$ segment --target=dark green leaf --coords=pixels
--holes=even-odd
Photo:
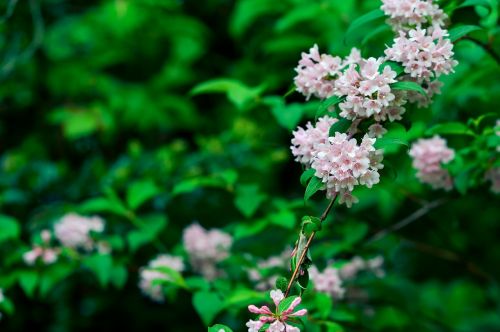
[[[300,177],[300,183],[304,186],[306,186],[308,181],[314,176],[315,172],[315,170],[311,168],[306,170],[305,170]]]
[[[225,332],[234,332],[230,328],[224,325],[220,324],[216,324],[208,328],[208,332],[220,332],[221,330]]]
[[[24,291],[27,296],[31,298],[33,296],[38,283],[39,277],[38,273],[36,271],[26,270],[27,271],[22,271],[19,276],[19,282],[21,287]]]
[[[329,136],[334,136],[336,132],[343,133],[347,132],[347,131],[350,127],[352,123],[351,121],[344,118],[340,118],[338,121],[331,126],[329,132]]]
[[[17,239],[19,236],[20,232],[20,228],[17,221],[13,218],[5,215],[0,215],[0,243],[10,239]]]
[[[253,184],[243,185],[244,184],[237,186],[236,192],[236,196],[234,201],[235,205],[239,210],[245,217],[250,218],[255,213],[262,202],[266,199],[266,195],[260,193],[259,187]]]
[[[290,296],[286,298],[285,298],[279,303],[278,308],[278,312],[280,313],[288,309],[292,303],[297,297],[298,296]]]
[[[94,272],[101,286],[104,287],[109,283],[111,277],[113,265],[112,257],[107,254],[101,254],[97,253],[90,256],[85,257],[82,262],[84,265]]]
[[[447,123],[444,123],[438,124],[430,128],[426,131],[426,135],[433,135],[437,134],[450,135],[467,135],[474,136],[474,134],[465,124],[458,122],[451,122]]]
[[[347,42],[351,40],[354,33],[357,32],[367,24],[385,16],[384,12],[380,9],[376,9],[366,14],[359,17],[352,22],[347,31],[345,35],[345,41]]]
[[[308,270],[304,269],[297,279],[297,283],[302,289],[303,290],[307,289],[309,282],[309,275]]]
[[[380,67],[381,72],[385,66],[389,66],[392,70],[396,72],[398,76],[403,73],[404,73],[404,68],[400,63],[393,61],[385,61]]]
[[[312,177],[307,186],[305,191],[304,198],[305,201],[309,200],[317,191],[324,187],[324,185],[321,179],[317,177],[313,176],[315,177]]]
[[[141,206],[145,202],[155,196],[160,192],[159,188],[156,185],[152,180],[145,180],[141,181],[136,181],[130,185],[127,191],[127,203],[130,208],[134,210]]]
[[[333,96],[332,96],[321,102],[318,108],[316,115],[316,119],[325,115],[333,116],[334,118],[335,114],[333,111],[334,106],[343,101],[343,97]]]
[[[196,310],[202,319],[205,325],[209,325],[220,311],[222,310],[224,306],[222,301],[216,293],[204,291],[201,291],[194,294],[193,299],[193,305]]]

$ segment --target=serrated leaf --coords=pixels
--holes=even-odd
[[[459,39],[474,31],[481,30],[481,28],[477,26],[473,25],[465,25],[461,26],[455,27],[449,30],[449,39],[453,42],[454,42]]]
[[[196,310],[200,316],[205,325],[209,325],[220,311],[222,310],[224,306],[223,303],[217,294],[212,292],[202,291],[194,294],[193,297],[193,305]]]
[[[127,192],[127,204],[131,209],[135,210],[148,200],[160,193],[160,190],[152,180],[145,180],[141,181],[137,181],[133,183],[128,187]]]
[[[390,85],[391,89],[398,90],[415,91],[425,96],[427,95],[425,91],[420,84],[416,83],[417,82],[404,81],[400,81]]]
[[[324,187],[324,185],[321,179],[317,177],[313,176],[315,177],[312,177],[307,186],[305,191],[304,198],[305,201],[309,200],[317,191]]]
[[[385,16],[384,12],[380,9],[376,9],[366,14],[359,17],[353,21],[346,32],[344,41],[347,42],[351,40],[353,34],[359,29],[367,24]]]
[[[308,181],[314,176],[315,172],[315,170],[311,168],[306,170],[301,174],[300,179],[300,183],[304,186],[306,186]]]
[[[340,118],[337,122],[332,125],[329,130],[329,136],[334,136],[336,132],[343,133],[345,133],[350,127],[352,123],[351,121],[344,118]]]
[[[474,136],[474,134],[465,124],[458,122],[450,122],[448,123],[444,123],[438,124],[430,128],[426,131],[426,135],[442,134],[445,135],[469,135]]]

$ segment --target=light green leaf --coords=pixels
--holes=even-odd
[[[208,332],[220,332],[222,330],[224,332],[233,332],[230,328],[224,325],[220,324],[216,324],[208,328]]]
[[[400,81],[390,85],[391,89],[398,90],[415,91],[425,96],[427,95],[425,91],[420,84],[416,83],[417,82],[404,81]]]
[[[238,288],[230,293],[224,300],[224,308],[241,308],[246,307],[250,304],[261,302],[266,300],[268,295],[261,292],[258,292],[250,289],[244,288]]]
[[[35,271],[30,270],[26,270],[19,273],[19,283],[21,287],[29,298],[32,298],[36,289],[38,283],[39,277],[38,273]]]
[[[7,240],[13,239],[17,239],[19,236],[20,232],[20,228],[18,223],[17,220],[11,217],[4,215],[0,215],[0,243],[1,243]]]
[[[467,135],[474,136],[474,134],[465,124],[458,122],[451,122],[447,123],[444,123],[438,124],[430,128],[426,131],[426,135],[433,135],[437,134],[450,135]]]
[[[123,265],[115,265],[112,270],[111,273],[111,283],[118,289],[122,289],[125,285],[127,281],[128,273],[127,268]]]
[[[165,283],[170,283],[182,288],[188,289],[188,286],[181,273],[171,268],[164,266],[160,266],[162,267],[156,267],[155,270],[156,270],[167,275],[169,279],[163,280],[158,280],[158,283],[162,284]]]
[[[335,117],[334,106],[338,104],[344,100],[344,97],[333,96],[331,97],[330,97],[325,100],[321,101],[316,114],[316,119],[325,115],[328,115],[332,117]]]
[[[220,311],[225,307],[222,301],[216,293],[204,291],[194,293],[193,298],[193,305],[196,310],[202,319],[205,325],[209,325]]]
[[[243,215],[248,218],[252,216],[256,211],[261,204],[266,198],[266,196],[260,193],[258,186],[253,184],[247,185],[239,185],[236,189],[236,196],[234,202],[236,206]]]
[[[281,210],[281,211],[269,215],[269,220],[274,224],[282,227],[286,229],[292,229],[295,227],[296,217],[295,219],[295,214],[288,210]]]
[[[106,287],[110,280],[112,272],[113,265],[113,261],[111,255],[107,254],[101,254],[97,253],[89,256],[84,257],[82,261],[83,265],[89,268],[94,273],[102,287]]]
[[[319,313],[320,317],[320,318],[325,319],[328,317],[333,306],[333,302],[331,296],[327,294],[321,292],[317,292],[315,295],[315,305]]]
[[[190,94],[195,95],[211,93],[225,93],[230,101],[240,110],[252,102],[255,102],[259,96],[264,90],[263,86],[251,88],[245,85],[241,82],[237,80],[226,78],[219,78],[200,83],[191,90]]]
[[[127,192],[127,204],[131,209],[135,210],[148,200],[152,198],[161,192],[154,182],[155,181],[149,180],[136,181],[129,186]]]
[[[311,168],[306,170],[305,170],[300,177],[300,183],[304,186],[306,186],[308,181],[314,176],[315,172],[315,170]]]
[[[140,220],[141,224],[140,228],[127,234],[127,241],[132,252],[135,252],[138,248],[155,240],[159,233],[164,229],[167,224],[166,216],[162,215],[153,215],[144,217]]]
[[[403,139],[396,138],[382,137],[383,138],[378,138],[373,146],[377,149],[382,149],[394,146],[403,146],[409,149],[409,145],[407,141]]]
[[[288,309],[292,303],[298,296],[290,296],[285,298],[279,303],[278,308],[278,312],[280,313]]]

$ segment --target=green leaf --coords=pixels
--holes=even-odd
[[[275,118],[278,123],[284,128],[288,130],[294,130],[302,118],[305,108],[303,104],[293,103],[285,105],[283,98],[276,96],[270,96],[263,98],[262,102],[270,108],[271,112]]]
[[[183,288],[188,289],[188,286],[181,273],[171,268],[164,266],[160,266],[162,267],[157,267],[153,269],[156,270],[168,276],[168,280],[158,280],[158,283],[163,284],[173,284],[179,287]]]
[[[403,139],[396,138],[382,137],[383,138],[378,138],[373,146],[377,149],[382,149],[394,146],[403,146],[409,149],[409,145],[407,141]]]
[[[417,92],[425,96],[427,95],[425,91],[420,84],[416,83],[417,82],[404,81],[400,81],[390,85],[391,89],[398,90],[416,91]]]
[[[270,214],[268,217],[271,223],[277,225],[286,229],[293,229],[295,226],[296,221],[295,214],[292,212],[288,210],[280,210],[279,212]]]
[[[111,283],[118,289],[122,289],[125,285],[127,280],[128,274],[128,272],[126,267],[122,265],[115,265],[112,270],[111,273]]]
[[[17,239],[19,236],[20,232],[20,228],[18,223],[17,220],[11,217],[4,215],[0,215],[0,243],[4,242],[7,240],[13,239]]]
[[[160,191],[156,185],[153,180],[148,179],[148,180],[137,181],[133,183],[128,187],[127,192],[127,204],[131,209],[135,210],[143,204],[143,203],[157,195]]]
[[[380,9],[376,9],[366,14],[359,17],[353,21],[346,32],[344,41],[347,42],[351,40],[352,39],[352,35],[360,30],[360,28],[365,28],[364,26],[369,23],[374,21],[385,16],[384,12]]]
[[[316,119],[317,119],[322,116],[327,114],[330,116],[334,116],[335,114],[333,111],[333,107],[343,101],[344,99],[343,97],[333,96],[331,97],[330,97],[325,100],[321,101],[316,114]]]
[[[193,305],[195,309],[200,316],[205,325],[209,325],[213,320],[216,316],[224,307],[223,303],[217,294],[212,292],[202,291],[194,294],[193,297]]]
[[[302,219],[302,232],[307,235],[309,235],[313,232],[315,232],[321,230],[322,224],[321,219],[317,217],[309,216],[304,216]]]
[[[225,93],[230,101],[239,109],[242,109],[250,103],[256,101],[260,94],[264,90],[263,86],[251,88],[245,85],[241,82],[237,80],[225,78],[219,78],[200,83],[190,91],[190,95],[196,95],[210,93]]]
[[[208,332],[220,332],[222,330],[224,332],[234,332],[230,328],[224,325],[220,324],[216,324],[208,328]]]
[[[304,186],[306,186],[308,181],[314,176],[315,172],[315,170],[311,168],[306,170],[305,170],[300,177],[300,183]]]
[[[343,133],[347,132],[347,131],[350,127],[352,123],[351,121],[344,118],[340,118],[337,122],[332,125],[329,130],[329,136],[334,136],[336,132]]]
[[[308,270],[304,269],[303,273],[299,275],[299,276],[297,279],[297,283],[302,290],[303,290],[307,289],[309,282],[309,274]]]
[[[474,31],[475,31],[483,29],[479,27],[474,25],[465,25],[461,26],[455,27],[449,30],[449,39],[453,42],[454,42],[459,39]]]
[[[324,324],[322,325],[326,326],[326,332],[344,332],[344,330],[341,325],[338,324],[334,322],[328,321],[322,321],[321,324]]]
[[[236,196],[234,202],[235,205],[239,210],[245,217],[249,218],[254,215],[261,203],[266,199],[266,195],[260,193],[258,186],[254,184],[247,185],[239,185],[236,189]]]
[[[280,313],[288,309],[292,303],[298,296],[290,296],[285,298],[279,303],[278,308],[278,312]]]
[[[35,271],[29,270],[24,271],[20,272],[19,277],[19,283],[21,287],[29,298],[32,298],[36,289],[38,283],[39,277],[38,273]]]
[[[244,288],[239,288],[229,293],[227,297],[223,300],[224,308],[241,308],[246,307],[251,304],[268,300],[267,299],[267,294],[263,294],[262,292],[258,292],[250,289]]]
[[[165,215],[160,215],[158,214],[144,217],[140,220],[142,226],[139,229],[132,231],[127,234],[127,241],[132,252],[135,252],[138,248],[155,240],[159,233],[166,227],[167,223],[167,219]]]
[[[433,135],[437,134],[450,135],[467,135],[474,136],[474,134],[465,124],[458,122],[451,122],[447,123],[444,123],[438,124],[430,128],[426,131],[426,135]]]
[[[52,289],[52,288],[60,283],[70,275],[74,270],[74,266],[69,265],[65,265],[58,263],[44,269],[43,273],[40,275],[39,286],[39,292],[42,297],[45,297]]]
[[[287,288],[289,280],[285,277],[281,277],[283,276],[277,278],[275,284],[276,288],[282,291],[283,292],[285,292]]]
[[[321,179],[317,177],[312,177],[307,186],[305,191],[304,198],[305,201],[309,200],[317,191],[324,187],[324,185]]]
[[[333,306],[333,302],[331,296],[327,294],[321,292],[317,292],[315,295],[315,305],[317,309],[320,316],[320,318],[325,319],[328,317]]]
[[[111,255],[107,254],[101,254],[97,253],[89,256],[84,257],[82,261],[83,265],[89,268],[94,273],[102,287],[106,287],[110,280],[112,272],[113,265],[113,261]]]
[[[456,8],[462,8],[472,6],[478,6],[478,5],[487,7],[491,7],[491,5],[489,1],[485,0],[467,0],[465,1]]]

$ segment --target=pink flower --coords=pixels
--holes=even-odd
[[[279,306],[285,298],[283,292],[280,290],[271,290],[270,296],[275,305],[275,312],[271,311],[268,306],[257,307],[254,305],[249,305],[248,310],[252,313],[260,315],[258,320],[249,320],[246,324],[249,332],[258,332],[265,324],[269,324],[265,331],[268,332],[273,332],[277,331],[281,332],[285,331],[290,332],[301,332],[298,328],[288,324],[287,321],[291,318],[303,316],[307,314],[307,309],[302,309],[295,312],[295,308],[301,303],[301,297],[294,297],[287,308],[279,308]]]
[[[490,181],[491,183],[491,191],[496,194],[500,194],[500,167],[495,167],[497,168],[492,168],[486,172],[485,177],[485,179]]]
[[[56,237],[64,246],[75,249],[82,249],[89,251],[93,249],[95,244],[91,234],[94,233],[101,233],[104,229],[104,220],[97,216],[91,217],[86,217],[78,215],[74,213],[69,213],[61,218],[54,226],[55,234]]]
[[[339,120],[326,116],[323,117],[318,119],[318,121],[314,127],[309,121],[304,129],[300,126],[296,131],[292,132],[294,136],[291,141],[291,149],[292,153],[296,158],[295,160],[307,166],[313,158],[313,154],[315,150],[315,146],[319,144],[324,144],[328,139],[330,127]]]
[[[212,280],[221,274],[216,265],[219,262],[225,259],[229,256],[229,251],[232,244],[232,237],[228,234],[216,229],[208,231],[198,224],[196,223],[187,227],[183,233],[183,240],[184,246],[189,255],[191,265],[195,271],[199,272],[207,279]]]
[[[139,287],[144,295],[145,295],[157,302],[163,302],[165,298],[164,299],[163,289],[161,283],[171,281],[171,276],[160,268],[168,268],[181,273],[184,269],[184,264],[182,258],[165,254],[161,254],[149,262],[147,266],[140,269],[139,278]]]
[[[394,30],[397,31],[406,29],[410,26],[415,26],[419,27],[426,26],[443,26],[447,16],[432,0],[382,0],[383,5],[380,8],[390,17],[389,22],[393,27]]]
[[[312,266],[309,270],[310,279],[313,281],[314,287],[316,291],[324,293],[329,294],[332,298],[339,299],[343,298],[345,290],[342,286],[342,281],[340,277],[338,269],[332,267],[328,267],[323,270],[323,272],[319,271],[316,266]]]
[[[23,254],[23,259],[26,264],[31,266],[35,264],[39,258],[45,265],[49,265],[57,261],[60,252],[60,248],[53,248],[49,247],[50,243],[51,236],[50,231],[46,230],[42,230],[40,234],[43,244],[41,245],[33,245],[32,250],[28,251]]]
[[[451,161],[455,157],[454,150],[448,148],[444,139],[436,135],[432,138],[428,139],[420,139],[415,143],[412,146],[409,153],[412,158],[413,156],[413,167],[418,170],[417,175],[421,182],[429,184],[435,189],[442,188],[449,191],[453,186],[453,181],[448,171],[442,168],[441,164],[445,164]]]

